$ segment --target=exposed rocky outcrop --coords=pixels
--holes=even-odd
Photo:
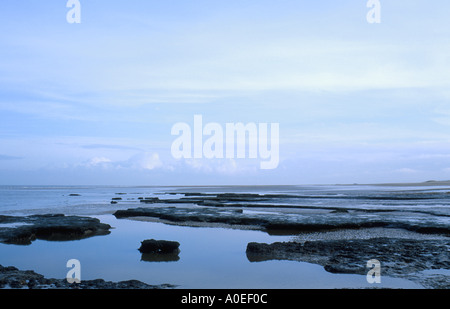
[[[447,199],[447,193],[438,192],[376,193],[363,193],[347,195],[319,195],[318,199],[333,199],[333,203],[310,202],[317,197],[309,195],[224,193],[206,193],[186,192],[182,198],[167,199],[151,198],[140,200],[146,204],[154,204],[131,209],[115,211],[114,215],[118,218],[148,218],[169,224],[193,226],[228,227],[260,230],[275,235],[305,235],[335,233],[350,233],[352,238],[318,239],[314,241],[265,244],[249,243],[246,251],[248,259],[253,262],[275,259],[301,261],[322,265],[328,272],[366,275],[368,271],[367,262],[372,259],[380,260],[382,268],[382,275],[412,280],[427,288],[450,288],[450,277],[440,270],[449,271],[450,230],[448,210],[441,207],[417,207],[415,201],[427,202],[437,199]],[[384,231],[368,239],[358,238],[361,231]],[[306,200],[313,204],[301,204]],[[425,272],[436,269],[435,273]],[[159,259],[155,256],[150,259]],[[386,234],[394,236],[381,236]]]
[[[158,197],[149,197],[145,198],[139,198],[140,202],[143,203],[149,203],[147,204],[162,202]]]
[[[445,219],[441,220],[437,219],[431,221],[428,216],[425,220],[417,220],[421,215],[416,213],[416,219],[412,220],[402,213],[365,213],[337,211],[329,211],[325,213],[310,213],[303,215],[298,212],[294,214],[277,212],[269,213],[245,213],[242,209],[230,208],[204,207],[142,207],[124,210],[119,210],[114,213],[115,218],[146,217],[156,218],[173,224],[186,223],[194,223],[221,224],[247,226],[265,231],[271,234],[284,234],[288,235],[297,233],[323,231],[341,229],[355,229],[379,227],[394,228],[399,228],[424,234],[435,234],[450,235],[450,227]]]
[[[144,240],[141,244],[139,250],[142,254],[141,261],[152,262],[175,262],[179,260],[180,248],[179,250],[180,243],[175,241],[159,240],[149,239],[151,240]]]
[[[65,279],[61,279],[45,278],[44,276],[33,271],[23,271],[13,267],[4,267],[0,265],[0,289],[8,288],[17,289],[164,289],[175,288],[176,286],[168,284],[156,285],[150,285],[137,280],[133,280],[117,282],[106,281],[102,279],[90,280],[83,280],[79,283],[70,283]]]
[[[166,254],[176,252],[180,251],[179,250],[180,243],[179,243],[175,241],[159,240],[151,239],[150,240],[146,240],[142,241],[139,250],[142,253],[155,253]]]
[[[141,256],[141,261],[148,262],[176,262],[180,260],[179,253],[180,252],[173,252],[171,253],[143,253]]]
[[[115,218],[144,217],[151,217],[175,223],[185,222],[208,223],[220,223],[234,225],[256,225],[261,226],[267,222],[266,219],[248,216],[242,216],[242,211],[236,210],[224,210],[212,208],[188,208],[166,207],[158,207],[156,208],[137,208],[125,210],[119,210],[114,213]]]
[[[29,245],[33,240],[40,239],[54,241],[60,241],[77,240],[100,235],[106,235],[110,233],[110,225],[102,223],[98,219],[89,217],[67,216],[60,214],[54,214],[50,215],[35,215],[23,217],[15,216],[0,216],[0,224],[3,224],[0,228],[0,242],[8,244],[25,245]]]
[[[313,241],[304,243],[290,242],[268,244],[262,243],[249,243],[246,252],[249,261],[256,262],[270,260],[290,260],[306,262],[322,265],[327,272],[346,274],[359,274],[364,275],[368,273],[367,262],[372,259],[378,260],[381,265],[382,275],[396,277],[401,277],[414,280],[425,286],[435,288],[450,288],[450,276],[441,275],[427,275],[419,272],[426,270],[434,270],[441,269],[450,270],[450,240],[423,240],[380,238],[375,238],[368,240],[353,239],[349,240]]]
[[[248,193],[210,193],[188,192],[180,192],[179,194],[184,195],[182,198],[158,200],[158,198],[151,198],[156,202],[186,204],[195,204],[201,206],[208,206],[231,207],[235,206],[256,207],[265,207],[264,202],[270,202],[269,207],[278,206],[276,207],[299,208],[322,208],[317,205],[311,206],[305,205],[297,206],[282,204],[276,204],[277,202],[289,200],[290,204],[295,203],[301,203],[304,199],[313,200],[324,200],[328,199],[333,200],[352,200],[381,201],[420,201],[446,198],[446,193],[439,192],[417,193],[405,192],[401,194],[399,192],[394,196],[388,192],[384,193],[353,195],[335,195],[337,194],[323,195],[279,194],[268,193],[270,194]],[[324,209],[339,209],[332,206],[330,207],[325,206]],[[164,193],[170,195],[176,195],[173,192]]]

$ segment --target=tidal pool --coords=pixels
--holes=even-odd
[[[416,283],[403,279],[383,277],[381,284],[369,284],[363,275],[332,274],[325,271],[321,265],[292,261],[280,261],[250,262],[245,254],[248,242],[261,242],[290,241],[292,236],[274,236],[260,231],[178,226],[154,222],[146,222],[123,219],[118,220],[112,215],[101,215],[96,217],[113,227],[109,235],[94,237],[77,241],[56,242],[37,240],[28,246],[21,246],[0,244],[0,264],[4,266],[14,266],[22,270],[33,270],[49,278],[65,278],[69,270],[66,266],[67,260],[76,259],[81,262],[81,279],[87,280],[100,278],[109,281],[119,281],[135,279],[150,284],[173,284],[184,289],[300,289],[363,288],[375,287],[388,288],[423,288]],[[141,242],[146,239],[168,240],[180,242],[179,258],[157,259],[149,259],[142,256],[138,249]]]

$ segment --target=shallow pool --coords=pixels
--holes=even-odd
[[[118,220],[112,215],[95,216],[113,227],[110,235],[98,236],[77,241],[57,242],[38,240],[27,246],[8,245],[0,244],[0,264],[4,266],[14,266],[22,270],[33,270],[50,278],[65,278],[69,270],[66,266],[67,260],[76,259],[81,262],[81,279],[85,280],[102,278],[108,281],[118,281],[134,279],[150,284],[160,284],[167,283],[176,285],[180,288],[247,289],[349,288],[374,287],[366,281],[366,276],[334,274],[328,273],[320,265],[291,261],[280,261],[250,262],[245,255],[248,242],[263,242],[288,241],[292,237],[282,236],[272,236],[260,231],[226,229],[222,228],[198,228],[169,225],[160,223],[136,221],[125,219]],[[179,258],[168,261],[145,261],[138,250],[141,241],[146,239],[171,240],[180,242]],[[422,288],[409,280],[382,277],[382,282],[376,287],[393,288]]]

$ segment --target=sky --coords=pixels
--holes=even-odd
[[[369,11],[366,0],[318,1],[294,0],[128,0],[80,0],[80,23],[69,23],[67,1],[1,0],[0,5],[0,185],[224,185],[309,184],[406,182],[450,179],[450,1],[380,0],[381,23],[369,23],[366,17]],[[171,154],[171,146],[176,138],[170,131],[179,122],[194,126],[194,115],[201,115],[204,123],[216,123],[225,127],[226,123],[279,123],[279,164],[275,169],[260,169],[261,158],[178,159]]]

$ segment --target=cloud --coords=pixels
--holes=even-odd
[[[237,159],[188,159],[178,160],[167,158],[167,162],[163,162],[158,152],[141,152],[132,156],[125,160],[115,160],[105,157],[94,157],[80,164],[72,165],[65,165],[64,168],[82,168],[94,170],[98,169],[114,171],[147,171],[162,170],[170,174],[171,172],[178,173],[182,173],[188,175],[218,175],[227,176],[256,174],[260,169],[260,164],[259,160]]]
[[[256,173],[260,168],[259,164],[259,160],[239,159],[184,159],[179,162],[175,169],[180,170],[186,169],[191,171],[199,172],[205,174],[235,175],[240,174]]]
[[[395,172],[408,174],[417,173],[418,171],[414,169],[410,168],[402,168],[395,170]]]
[[[146,27],[133,28],[133,35],[126,31],[106,32],[92,24],[87,32],[81,32],[74,37],[56,32],[51,32],[42,37],[24,31],[14,35],[4,33],[0,64],[4,76],[9,76],[7,88],[30,89],[39,97],[50,102],[41,103],[49,113],[62,114],[72,117],[89,117],[89,113],[76,113],[81,101],[91,106],[101,104],[115,105],[127,107],[151,103],[206,102],[214,100],[217,91],[221,89],[221,97],[231,93],[274,90],[326,90],[333,91],[375,89],[385,88],[442,86],[447,90],[449,85],[447,56],[448,45],[446,41],[437,41],[432,44],[423,44],[421,40],[401,40],[393,44],[391,31],[382,41],[377,37],[361,37],[366,34],[364,27],[353,37],[349,34],[346,39],[334,38],[330,35],[323,35],[323,30],[332,30],[340,25],[329,25],[303,24],[312,34],[304,35],[294,27],[284,27],[282,32],[278,32],[280,25],[292,23],[298,26],[298,17],[292,20],[262,19],[255,24],[249,23],[247,17],[241,15],[232,26],[228,21],[229,16],[223,16],[217,22],[210,18],[194,23],[184,22],[182,28],[171,27],[163,33],[151,31]],[[16,46],[18,39],[24,54],[12,55],[9,51]],[[135,19],[148,20],[139,12],[135,12]],[[168,27],[164,24],[153,24],[158,19],[153,19],[152,27]],[[32,100],[24,110],[33,109]],[[34,112],[38,113],[40,108],[35,108]]]
[[[87,149],[101,149],[126,150],[141,150],[141,149],[134,147],[119,145],[114,145],[96,144],[91,144],[89,145],[85,145],[81,146],[82,148]]]
[[[158,153],[151,153],[145,152],[147,153],[141,153],[134,156],[129,159],[126,163],[132,168],[148,170],[153,170],[159,168],[161,168],[163,165],[162,161],[161,161]]]
[[[23,157],[19,157],[15,156],[4,155],[0,154],[0,160],[19,160],[23,159]]]
[[[104,157],[95,157],[91,159],[86,163],[86,166],[91,167],[99,166],[99,165],[103,166],[107,166],[107,164],[112,163],[112,160]]]
[[[113,160],[109,158],[105,157],[94,157],[78,165],[79,166],[87,168],[100,168],[114,170],[124,169],[131,170],[152,170],[157,169],[163,167],[163,164],[160,158],[158,153],[143,152],[132,156],[126,160]]]
[[[201,112],[212,121],[280,122],[281,131],[281,154],[291,164],[273,181],[283,181],[292,173],[292,179],[328,179],[351,169],[353,177],[383,172],[386,177],[416,177],[413,168],[421,175],[431,168],[442,170],[447,167],[450,137],[445,126],[450,125],[450,111],[448,107],[450,76],[448,1],[439,0],[433,5],[406,5],[394,1],[385,7],[387,13],[381,25],[369,25],[365,22],[366,6],[328,0],[325,6],[313,1],[284,1],[282,5],[273,1],[260,0],[238,2],[206,1],[161,1],[156,6],[149,0],[136,5],[126,6],[117,1],[105,7],[93,0],[85,9],[96,17],[79,26],[68,25],[63,18],[41,18],[57,7],[45,1],[26,11],[16,2],[2,1],[1,24],[14,31],[0,31],[0,144],[9,154],[0,155],[1,165],[11,170],[35,169],[53,164],[111,180],[109,172],[128,174],[132,179],[149,171],[164,171],[177,182],[182,179],[236,175],[243,180],[247,175],[257,182],[261,174],[258,160],[191,160],[175,161],[169,154],[170,126]],[[303,164],[316,167],[299,177]],[[343,181],[336,176],[335,182]]]

